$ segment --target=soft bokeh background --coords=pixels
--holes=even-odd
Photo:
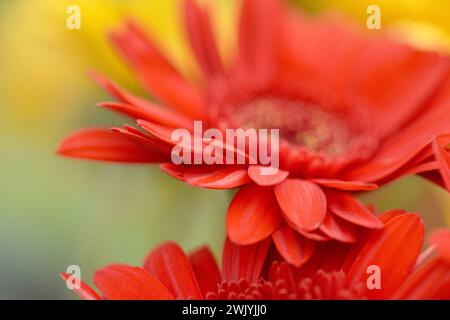
[[[181,24],[178,0],[39,0],[0,0],[0,291],[0,299],[21,299],[74,298],[57,274],[73,263],[82,267],[82,279],[90,283],[95,268],[113,262],[140,264],[148,250],[164,240],[171,239],[178,241],[188,250],[207,242],[219,256],[224,235],[224,217],[230,194],[226,192],[193,189],[165,176],[156,168],[145,166],[121,166],[63,159],[56,156],[54,150],[63,136],[77,128],[95,124],[122,125],[125,119],[94,107],[95,103],[108,97],[86,77],[86,69],[94,68],[106,73],[128,88],[141,91],[133,77],[109,47],[103,35],[106,30],[119,24],[122,18],[132,15],[149,27],[151,33],[185,74],[193,76],[198,72],[187,47]],[[447,0],[373,1],[356,0],[348,1],[297,0],[296,4],[314,12],[331,9],[340,10],[365,25],[367,4],[380,3],[383,27],[399,39],[417,46],[450,52],[450,4]],[[400,207],[423,213],[428,228],[445,225],[445,212],[450,212],[450,202],[447,194],[418,178],[409,178],[364,197],[365,202],[377,202],[379,210]],[[201,0],[207,4],[215,3],[214,20],[218,24],[217,32],[222,40],[220,46],[224,53],[232,49],[237,0]],[[66,7],[75,3],[81,7],[81,30],[67,30],[66,25]]]

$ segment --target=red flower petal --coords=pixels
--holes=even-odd
[[[256,282],[259,278],[264,265],[265,259],[271,243],[271,239],[268,238],[254,245],[243,246],[239,246],[233,243],[227,238],[224,244],[222,260],[222,277],[224,281],[229,281],[245,279],[250,283]]]
[[[414,167],[417,164],[415,158],[427,149],[431,141],[420,141],[414,131],[409,134],[415,134],[413,141],[410,135],[397,140],[393,144],[387,143],[383,145],[376,155],[367,162],[359,166],[354,167],[344,174],[345,178],[353,180],[375,181],[379,183],[383,183],[391,177],[401,176],[403,174],[402,170],[405,166],[407,172],[410,168],[406,165],[411,162]]]
[[[417,112],[428,109],[423,107],[436,93],[448,73],[448,60],[435,53],[419,52],[406,46],[396,44],[386,39],[371,39],[355,32],[349,27],[348,23],[326,17],[326,21],[319,21],[305,17],[297,17],[293,14],[283,19],[285,28],[278,38],[283,40],[284,47],[280,52],[288,64],[285,72],[291,72],[295,75],[295,79],[314,81],[318,83],[316,96],[323,96],[323,88],[332,88],[339,91],[339,96],[352,96],[355,101],[354,91],[364,98],[365,109],[369,111],[373,127],[381,127],[383,134],[387,135],[406,124],[416,116]],[[393,77],[397,78],[395,84],[390,81]],[[327,58],[333,55],[333,59]]]
[[[302,229],[296,229],[294,228],[299,234],[308,239],[320,242],[332,240],[332,239],[323,232],[320,230],[320,226],[319,228],[310,232],[308,232]]]
[[[327,17],[326,21],[318,21],[296,12],[289,11],[283,19],[283,32],[280,33],[279,38],[283,46],[279,53],[286,65],[286,71],[293,74],[295,79],[306,83],[305,79],[310,82],[315,80],[322,84],[321,89],[325,83],[327,88],[337,88],[342,87],[347,79],[353,72],[357,71],[358,64],[355,64],[355,58],[361,56],[362,52],[362,45],[361,38],[343,27],[344,24],[333,21],[329,22],[331,17]],[[328,59],[330,52],[333,52],[333,59]],[[323,90],[317,91],[318,94],[323,96]]]
[[[186,0],[185,3],[185,11],[184,11],[186,23],[186,28],[188,32],[191,46],[204,73],[210,78],[218,74],[224,73],[223,66],[217,47],[211,26],[210,20],[207,12],[199,7],[193,0]]]
[[[91,71],[90,73],[92,78],[107,92],[120,101],[121,102],[110,102],[98,103],[99,106],[108,108],[118,112],[122,113],[135,119],[141,119],[153,121],[165,125],[176,128],[180,127],[189,129],[193,127],[193,121],[188,117],[178,112],[167,109],[167,107],[156,105],[143,98],[136,96],[122,88],[114,82],[97,72]]]
[[[239,38],[239,52],[242,65],[245,69],[246,78],[250,78],[258,84],[265,85],[270,80],[274,70],[274,62],[276,51],[276,43],[278,20],[280,16],[280,4],[278,0],[248,0],[244,1],[240,19]]]
[[[145,260],[144,267],[150,274],[160,280],[173,294],[178,299],[202,299],[202,295],[193,271],[189,261],[182,249],[177,244],[169,242],[160,246],[149,254]]]
[[[171,163],[164,163],[159,166],[161,170],[169,175],[174,178],[179,180],[184,181],[183,177],[184,173],[188,168],[187,166],[181,165],[175,165]]]
[[[280,184],[275,186],[275,193],[279,204],[285,216],[294,227],[308,231],[311,231],[318,228],[325,217],[327,208],[326,199],[325,195],[320,187],[313,183],[307,181],[296,179],[287,179]]]
[[[368,277],[367,268],[372,265],[378,266],[381,271],[381,289],[368,290],[366,293],[370,298],[389,298],[406,278],[412,270],[422,247],[424,234],[424,226],[419,215],[406,213],[393,219],[386,224],[384,229],[374,232],[367,241],[350,269],[348,273],[348,281],[354,284],[360,282],[365,283]]]
[[[174,128],[186,128],[189,130],[193,130],[193,122],[194,121],[179,113],[171,111],[161,106],[157,106],[146,102],[145,106],[138,106],[126,103],[116,102],[103,102],[97,104],[98,106],[110,109],[121,113],[131,117],[134,119],[141,119],[155,122],[162,125]]]
[[[164,285],[157,279],[152,276],[146,271],[139,267],[134,267],[123,265],[110,265],[95,272],[94,277],[94,283],[100,290],[107,300],[172,300],[174,297]]]
[[[136,74],[137,74],[145,88],[155,95],[159,99],[168,105],[196,119],[203,119],[205,116],[205,107],[202,92],[187,82],[181,75],[163,55],[149,37],[133,22],[129,22],[126,26],[126,30],[122,32],[115,32],[110,35],[111,40],[116,47],[131,64]]]
[[[440,230],[436,230],[430,235],[429,240],[429,244],[435,246],[437,252],[439,257],[445,260],[450,264],[450,230],[448,229],[438,229]]]
[[[398,290],[393,296],[392,299],[412,300],[430,300],[434,299],[441,300],[450,300],[450,265],[436,258],[431,258],[430,260],[426,261],[424,265],[420,266],[411,276],[406,279]]]
[[[277,202],[272,188],[268,187],[262,187],[252,184],[248,184],[240,189],[234,197],[229,206],[226,219],[226,226],[228,235],[231,241],[240,245],[246,245],[255,243],[270,236],[279,226],[283,220],[279,210]]]
[[[142,108],[140,109],[145,109],[145,106],[148,102],[144,99],[133,94],[119,86],[118,84],[112,81],[102,74],[94,70],[90,70],[89,74],[94,81],[104,90],[108,92],[111,96],[124,103],[133,105]]]
[[[190,254],[189,259],[197,280],[201,291],[204,297],[209,292],[216,291],[218,286],[221,282],[221,276],[220,271],[214,258],[211,252],[206,246],[197,250]]]
[[[311,182],[318,184],[322,186],[346,191],[366,191],[378,189],[376,184],[357,181],[346,181],[334,179],[312,179]]]
[[[380,181],[384,183],[407,173],[411,168],[420,164],[414,159],[418,157],[418,161],[423,161],[423,154],[428,155],[432,155],[430,145],[436,135],[448,134],[448,124],[450,121],[450,114],[448,111],[448,101],[450,97],[450,77],[439,94],[433,98],[433,103],[424,108],[424,112],[404,129],[391,137],[381,145],[379,151],[366,163],[355,167],[345,174],[346,179],[350,179],[368,181]]]
[[[289,173],[289,172],[279,169],[278,169],[276,174],[270,175],[263,175],[262,176],[261,171],[264,167],[263,166],[255,165],[251,165],[248,169],[248,174],[252,180],[256,183],[261,186],[270,186],[278,184],[282,182],[288,177]]]
[[[450,135],[446,135],[448,136],[443,136],[435,138],[432,143],[432,147],[437,161],[439,163],[440,171],[442,177],[446,187],[450,193],[450,151],[448,150]]]
[[[251,181],[247,174],[248,170],[233,166],[194,166],[186,170],[183,176],[184,181],[191,185],[205,188],[216,189],[229,189],[241,186]]]
[[[395,218],[405,213],[406,213],[406,211],[402,209],[391,209],[393,210],[389,210],[383,213],[379,216],[380,221],[381,221],[385,224]]]
[[[360,229],[360,233],[358,237],[358,241],[352,244],[343,266],[343,269],[346,273],[351,267],[359,253],[364,246],[368,240],[376,230],[368,229]],[[380,220],[384,225],[395,218],[406,213],[406,211],[401,209],[396,209],[392,210],[389,210],[381,214],[379,217]]]
[[[314,248],[314,242],[303,237],[299,235],[296,231],[291,228],[286,224],[285,224],[275,232],[272,237],[275,245],[277,249],[283,258],[289,263],[295,266],[295,267],[299,267],[305,263],[311,256],[313,252]]]
[[[366,62],[371,66],[361,71],[365,74],[356,84],[358,92],[372,102],[375,114],[373,119],[377,118],[381,121],[383,130],[386,135],[390,134],[403,125],[430,99],[435,96],[445,78],[448,74],[448,61],[437,54],[426,52],[419,52],[407,47],[390,44],[386,42],[379,41],[370,43],[374,47],[368,53]],[[389,81],[395,74],[396,82]]]
[[[218,139],[208,139],[202,138],[203,148],[209,146],[213,147],[217,150],[220,150],[224,157],[223,160],[224,163],[227,163],[228,159],[235,160],[231,163],[245,164],[250,163],[254,163],[255,159],[248,154],[247,154],[245,149],[241,149],[239,146],[235,146],[231,144],[227,144],[227,141],[222,141]]]
[[[78,296],[85,300],[102,300],[102,299],[90,286],[85,283],[81,281],[80,282],[80,287],[79,289],[75,288],[73,289]],[[69,274],[65,273],[61,273],[61,276],[64,281],[66,281],[72,276]]]
[[[351,194],[344,192],[336,192],[328,191],[327,194],[328,206],[331,211],[339,217],[352,223],[366,228],[377,229],[383,227],[383,223],[368,209],[364,206],[355,198]]]
[[[359,231],[357,226],[335,216],[330,212],[328,212],[323,222],[320,226],[319,229],[324,233],[331,238],[341,242],[347,243],[351,243],[355,242],[358,238]]]
[[[173,141],[171,137],[174,130],[170,128],[156,124],[152,122],[144,120],[138,119],[137,122],[138,125],[151,134],[162,141],[171,145],[175,145],[177,143]]]
[[[163,154],[170,155],[172,148],[173,147],[165,142],[152,137],[148,136],[141,132],[137,129],[131,126],[125,125],[123,128],[119,127],[115,127],[111,128],[111,130],[119,133],[125,135],[127,135],[135,140],[138,140],[139,142],[143,142]]]
[[[161,153],[150,145],[138,140],[117,132],[114,132],[108,129],[90,128],[92,129],[86,129],[73,133],[62,142],[58,150],[59,154],[70,157],[92,159],[106,161],[134,163],[147,163],[164,162],[168,160],[168,156]]]

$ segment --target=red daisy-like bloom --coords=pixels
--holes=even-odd
[[[385,229],[375,231],[365,230],[359,242],[350,245],[334,241],[322,244],[320,250],[316,250],[311,260],[300,268],[295,268],[278,259],[275,251],[271,250],[271,239],[269,238],[257,244],[246,246],[235,245],[227,239],[224,246],[221,273],[209,249],[201,248],[187,257],[180,247],[173,243],[166,243],[151,252],[145,260],[143,268],[124,265],[109,265],[97,271],[94,275],[94,282],[102,294],[100,295],[83,282],[76,292],[84,299],[230,299],[410,299],[450,299],[450,230],[436,231],[430,236],[430,248],[419,256],[423,242],[424,230],[420,216],[400,210],[385,212],[379,219],[385,223]],[[379,277],[380,285],[375,287],[367,285],[370,281],[368,271],[371,266],[375,266],[380,270]],[[67,281],[74,280],[67,274],[62,274],[63,279]]]
[[[315,247],[328,239],[353,244],[364,229],[380,229],[384,224],[354,197],[353,192],[372,190],[380,185],[406,175],[419,174],[450,190],[450,153],[448,147],[450,140],[450,60],[437,54],[417,51],[406,46],[395,44],[383,38],[368,38],[350,30],[348,26],[330,19],[313,20],[287,7],[277,0],[244,0],[242,8],[238,38],[238,51],[232,67],[226,67],[219,55],[208,13],[192,0],[186,0],[184,8],[187,35],[205,78],[201,83],[190,82],[182,76],[161,52],[153,41],[133,22],[126,23],[124,30],[111,33],[112,42],[129,63],[143,85],[161,103],[151,102],[128,92],[99,74],[93,74],[94,79],[118,101],[99,104],[134,118],[142,131],[127,125],[122,128],[104,129],[89,129],[77,132],[65,139],[58,151],[64,156],[130,163],[159,163],[162,171],[193,186],[218,189],[240,188],[229,207],[226,222],[228,237],[236,244],[249,246],[271,237],[281,255],[291,264],[299,267],[310,259]],[[174,145],[170,134],[177,128],[193,129],[193,120],[202,120],[205,128],[278,128],[280,132],[280,169],[275,176],[262,176],[258,165],[174,165],[171,161],[171,152]]]

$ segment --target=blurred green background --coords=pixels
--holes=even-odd
[[[100,70],[130,89],[141,90],[125,66],[114,54],[104,37],[104,31],[118,25],[125,16],[134,16],[148,27],[152,35],[187,76],[194,76],[198,71],[189,52],[182,29],[178,0],[70,0],[18,0],[14,1],[0,0],[0,215],[0,299],[58,299],[75,298],[57,274],[73,263],[81,267],[83,280],[89,283],[95,269],[113,261],[139,265],[151,247],[170,238],[179,242],[188,250],[205,243],[209,244],[219,256],[224,235],[225,211],[230,198],[229,192],[194,189],[168,178],[155,167],[114,165],[71,160],[58,157],[54,152],[62,137],[77,128],[93,125],[121,125],[128,120],[93,106],[96,102],[109,99],[86,75],[86,69],[93,68]],[[446,51],[450,48],[450,5],[447,0],[405,1],[391,1],[369,1],[381,5],[383,26],[397,38],[417,46]],[[398,207],[423,213],[427,228],[444,225],[450,217],[450,200],[445,192],[418,178],[413,177],[395,183],[363,198],[367,202],[376,202],[380,210]],[[225,53],[233,48],[233,35],[239,1],[223,0],[213,1],[201,0],[207,4],[215,3],[214,19],[221,41],[220,48]],[[367,1],[326,1],[302,0],[295,3],[313,12],[337,8],[365,25]],[[75,3],[81,7],[81,30],[66,29],[66,7]]]

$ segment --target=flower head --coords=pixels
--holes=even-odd
[[[435,53],[417,51],[381,38],[369,38],[351,30],[349,26],[331,19],[316,20],[295,12],[278,0],[247,0],[243,3],[238,35],[239,45],[235,60],[231,67],[224,64],[218,51],[208,12],[191,0],[186,0],[184,8],[187,35],[203,74],[203,82],[188,81],[161,52],[156,44],[134,22],[128,22],[124,29],[109,35],[115,46],[130,64],[143,85],[159,102],[152,102],[128,92],[96,72],[93,78],[118,101],[99,104],[134,118],[142,131],[130,126],[110,129],[88,129],[74,133],[62,143],[59,152],[65,156],[131,163],[158,163],[166,173],[193,186],[217,189],[228,189],[240,187],[228,209],[226,223],[229,239],[237,245],[251,245],[272,238],[276,248],[286,261],[295,266],[301,266],[312,257],[314,249],[331,240],[347,243],[356,243],[359,233],[384,227],[382,221],[354,197],[355,192],[372,190],[383,184],[406,175],[419,174],[450,190],[450,155],[448,147],[450,140],[450,60]],[[176,165],[171,162],[171,151],[174,145],[170,135],[177,127],[192,130],[193,120],[202,120],[210,128],[276,128],[280,130],[280,169],[274,176],[261,175],[261,165]]]
[[[94,273],[94,282],[103,295],[98,294],[83,282],[77,293],[86,299],[251,299],[450,299],[450,230],[439,230],[430,235],[430,248],[420,255],[424,231],[422,221],[418,215],[399,210],[385,212],[380,218],[385,224],[385,229],[374,231],[366,230],[359,241],[351,245],[340,243],[335,241],[324,244],[314,254],[308,263],[299,268],[292,267],[282,260],[272,247],[272,240],[269,238],[257,244],[246,246],[239,246],[226,239],[222,259],[222,267],[220,271],[210,251],[205,247],[195,251],[188,257],[176,243],[165,243],[151,252],[147,257],[142,268],[116,264],[107,266]],[[379,270],[379,286],[369,286],[368,269],[374,266]],[[69,274],[62,274],[63,279],[68,280]]]

